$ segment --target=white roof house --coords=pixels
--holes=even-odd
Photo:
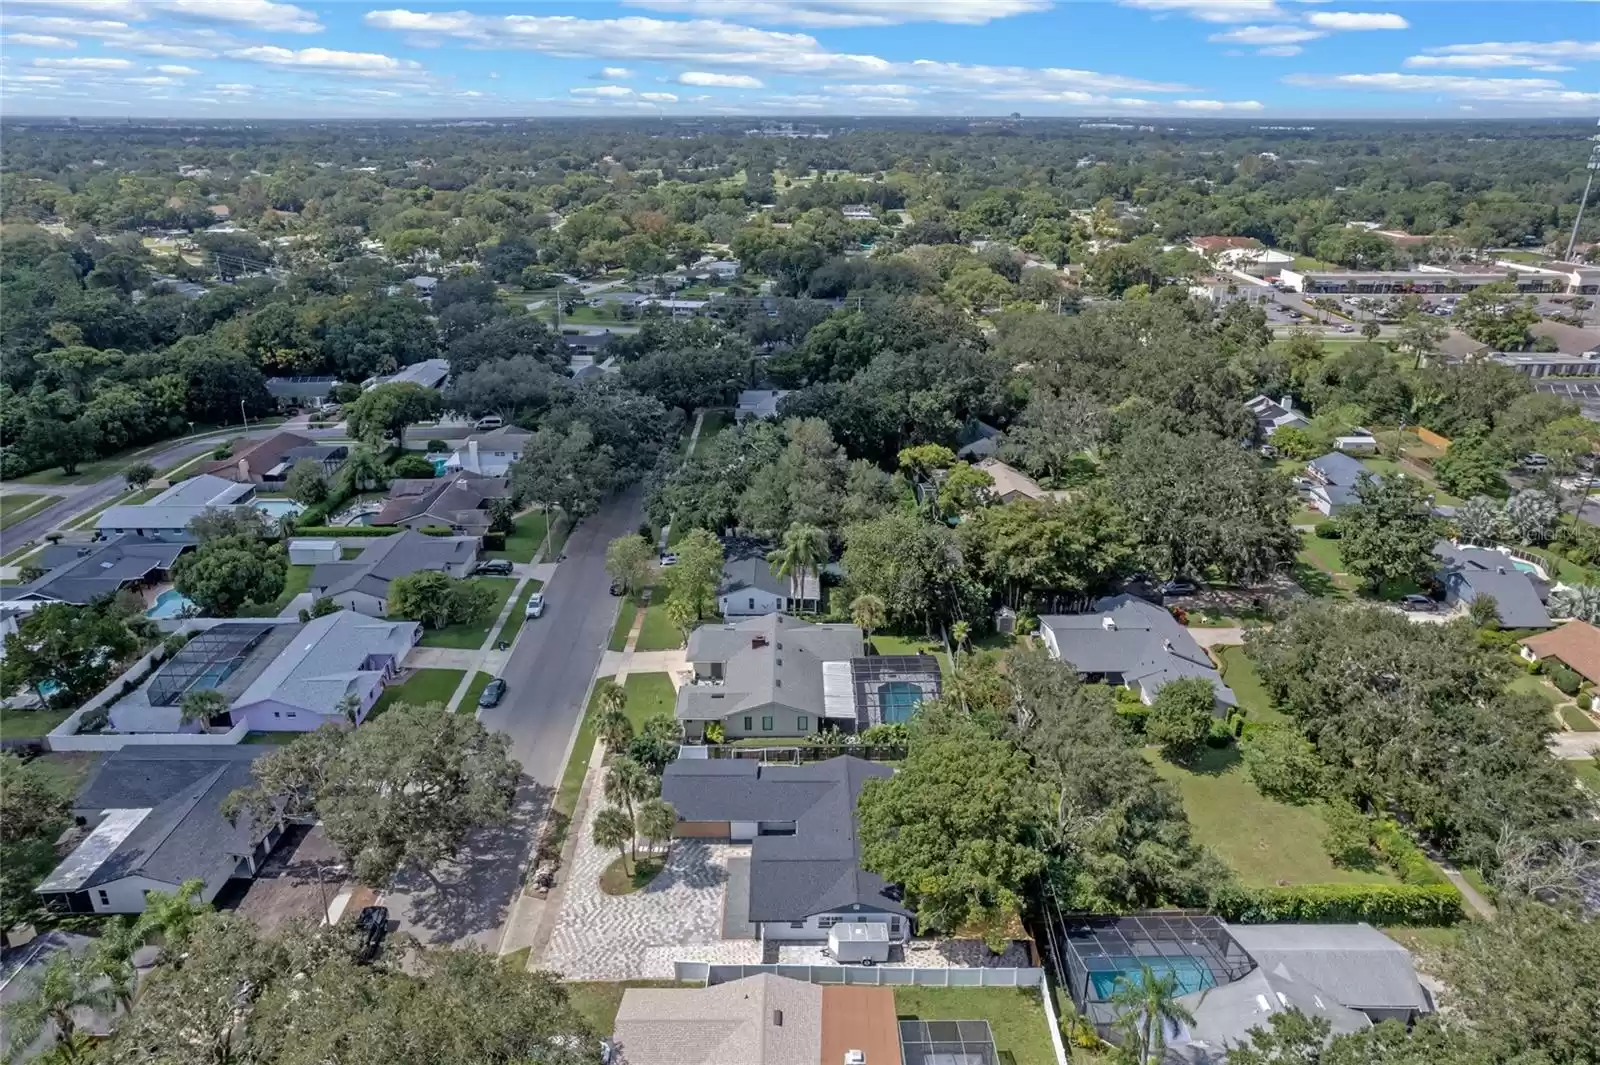
[[[500,429],[467,437],[445,462],[446,471],[463,471],[492,477],[506,476],[511,465],[522,457],[523,449],[533,434],[516,426],[507,426]]]
[[[145,503],[110,507],[96,520],[96,533],[103,537],[131,531],[142,535],[183,534],[191,521],[212,509],[231,511],[246,510],[255,493],[255,484],[237,482],[208,474],[203,474],[173,485]]]
[[[297,729],[282,717],[270,719],[272,712],[294,711],[293,719],[308,731],[327,721],[342,721],[339,705],[348,696],[355,696],[360,705],[359,720],[381,692],[388,678],[395,674],[421,635],[419,623],[375,618],[348,609],[311,620],[230,705],[235,721],[248,715],[254,728],[264,731]],[[301,714],[320,720],[302,722]]]
[[[1301,429],[1308,427],[1310,422],[1294,408],[1292,397],[1285,395],[1275,401],[1264,395],[1257,395],[1247,402],[1246,406],[1256,422],[1258,429],[1263,436],[1270,437],[1276,430],[1287,427]]]

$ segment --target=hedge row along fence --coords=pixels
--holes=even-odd
[[[1250,888],[1233,886],[1220,889],[1212,899],[1212,910],[1227,920],[1242,923],[1298,922],[1303,923],[1342,923],[1365,922],[1377,925],[1450,926],[1464,919],[1461,895],[1447,883],[1427,885],[1312,885],[1288,887]]]
[[[360,537],[380,537],[394,535],[403,531],[403,527],[394,526],[353,525],[346,527],[310,526],[295,528],[292,538],[337,538]]]

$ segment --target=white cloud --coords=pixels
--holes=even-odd
[[[132,68],[134,64],[127,59],[103,57],[75,57],[71,58],[37,58],[32,61],[33,67],[79,70],[124,70]]]
[[[5,35],[4,41],[13,45],[49,49],[74,49],[78,47],[78,43],[74,40],[58,36],[26,33],[16,33]]]
[[[138,54],[176,58],[198,58],[213,57],[222,49],[244,46],[243,42],[225,32],[208,28],[133,26],[124,21],[48,15],[13,14],[8,8],[3,16],[6,31],[26,31],[73,38],[86,37],[116,50]]]
[[[162,11],[187,18],[233,24],[260,31],[307,33],[319,32],[324,28],[313,13],[291,4],[271,2],[271,0],[155,0],[154,6]]]
[[[159,65],[155,68],[159,73],[180,76],[197,75],[202,72],[192,67],[177,65]]]
[[[732,19],[760,25],[790,25],[811,28],[833,28],[894,25],[918,22],[933,22],[972,25],[1050,9],[1053,0],[623,0],[630,6],[716,19]]]
[[[1277,45],[1296,44],[1326,36],[1324,32],[1303,27],[1290,25],[1262,26],[1252,25],[1210,35],[1208,40],[1217,43],[1232,43],[1254,45]]]
[[[1403,64],[1409,68],[1434,69],[1530,68],[1540,72],[1564,72],[1574,68],[1567,63],[1600,62],[1600,41],[1559,40],[1546,42],[1486,42],[1438,47],[1427,49],[1425,54],[1408,57]]]
[[[611,80],[626,80],[631,78],[635,75],[633,71],[625,67],[609,66],[601,69],[601,77]]]
[[[1316,75],[1290,75],[1283,79],[1286,83],[1306,86],[1344,88],[1383,92],[1426,93],[1468,98],[1505,104],[1523,104],[1591,109],[1600,102],[1600,92],[1569,90],[1556,80],[1541,78],[1485,78],[1439,74],[1425,75],[1385,72],[1364,74]]]
[[[1414,68],[1445,69],[1529,68],[1544,72],[1558,72],[1571,71],[1574,67],[1550,63],[1548,59],[1536,56],[1505,54],[1474,54],[1470,55],[1418,55],[1408,57],[1404,62],[1405,66]]]
[[[898,64],[895,73],[937,83],[942,87],[965,88],[1012,87],[1021,90],[1036,88],[1058,88],[1100,93],[1129,92],[1165,93],[1190,91],[1188,86],[1178,83],[1166,83],[1097,72],[1067,68],[1032,69],[1027,67],[975,65],[918,60],[908,64]]]
[[[1285,57],[1297,56],[1304,52],[1304,48],[1299,45],[1275,45],[1258,48],[1255,53],[1262,56]]]
[[[902,84],[886,83],[888,84],[838,84],[825,86],[824,91],[828,93],[869,97],[907,97],[921,93],[923,90],[915,86]]]
[[[1319,28],[1342,31],[1401,30],[1409,28],[1410,24],[1402,15],[1390,13],[1355,12],[1311,12],[1306,19],[1311,25]]]
[[[353,52],[314,48],[294,50],[276,46],[256,46],[228,51],[227,57],[279,67],[304,68],[331,71],[397,74],[421,70],[421,64],[410,60],[402,60],[378,53]]]
[[[734,75],[695,71],[689,71],[679,75],[677,80],[680,84],[699,87],[743,88],[758,89],[763,87],[763,83],[757,78],[747,75]]]
[[[648,102],[657,103],[676,103],[679,99],[678,95],[670,92],[645,92],[640,94],[640,99]]]
[[[179,83],[178,79],[167,76],[156,75],[150,76],[136,77],[124,79],[127,84],[152,85],[170,85]]]
[[[1180,99],[1173,102],[1173,106],[1186,111],[1205,111],[1212,112],[1235,111],[1262,111],[1265,105],[1256,100],[1233,101],[1223,101],[1207,99]]]
[[[615,99],[631,97],[635,94],[633,89],[625,86],[611,85],[603,85],[594,87],[569,88],[569,93],[576,96],[584,96]]]
[[[1202,21],[1224,23],[1249,22],[1259,19],[1268,20],[1286,18],[1286,13],[1272,0],[1120,0],[1124,5],[1151,11],[1184,14]]]

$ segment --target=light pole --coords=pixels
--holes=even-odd
[[[1564,261],[1571,262],[1585,207],[1592,187],[1596,171],[1600,169],[1600,142],[1593,147],[1586,168],[1588,172],[1584,192],[1580,200],[1576,216],[1564,257]],[[1595,140],[1600,141],[1600,136],[1596,136]]]

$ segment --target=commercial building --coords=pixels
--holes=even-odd
[[[1406,293],[1432,294],[1465,293],[1487,285],[1511,281],[1520,293],[1560,292],[1565,290],[1565,283],[1557,276],[1538,273],[1521,273],[1512,280],[1504,270],[1458,270],[1423,266],[1412,270],[1390,271],[1316,270],[1282,269],[1278,277],[1287,290],[1309,294],[1351,294]]]

